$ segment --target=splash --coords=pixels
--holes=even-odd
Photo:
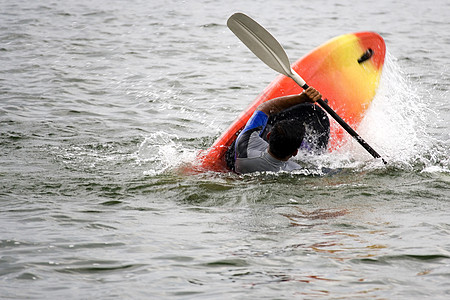
[[[379,89],[365,117],[358,128],[358,133],[392,165],[402,168],[414,169],[419,165],[424,169],[433,169],[448,170],[448,154],[443,143],[432,136],[429,132],[430,127],[436,127],[438,115],[429,104],[431,93],[421,90],[412,83],[401,69],[396,60],[391,54],[387,53]],[[350,140],[339,152],[350,152],[355,160],[364,160],[368,157],[363,148],[355,141]]]
[[[184,148],[178,136],[161,131],[150,134],[140,145],[137,154],[137,159],[138,163],[147,165],[151,168],[143,173],[146,175],[155,176],[163,173],[168,170],[170,170],[186,162],[194,160],[196,153],[197,152]]]

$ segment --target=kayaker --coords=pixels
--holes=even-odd
[[[280,97],[265,102],[259,105],[234,143],[228,151],[226,156],[228,167],[240,174],[261,171],[270,171],[274,172],[283,171],[291,171],[302,167],[290,158],[298,154],[298,149],[306,149],[315,153],[324,151],[327,147],[329,136],[329,120],[326,113],[314,103],[321,98],[321,94],[314,88],[310,87],[300,94]]]

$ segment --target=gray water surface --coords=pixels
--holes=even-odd
[[[448,1],[271,1],[102,1],[0,1],[0,299],[425,299],[448,299],[450,295],[450,228],[449,97],[450,5]],[[351,141],[340,151],[320,157],[298,157],[306,170],[293,174],[260,174],[245,176],[217,173],[185,175],[177,170],[192,162],[198,150],[206,149],[277,74],[252,55],[226,27],[227,17],[238,11],[247,13],[266,27],[283,45],[293,61],[334,36],[357,31],[376,31],[384,37],[389,52],[377,96],[358,132],[389,161],[387,167],[371,158],[360,146]],[[322,168],[333,171],[325,175]]]

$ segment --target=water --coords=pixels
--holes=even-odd
[[[89,1],[0,1],[0,100],[0,298],[5,299],[309,299],[448,299],[450,292],[450,239],[449,86],[450,4],[446,1],[342,1],[325,0],[309,2],[281,1]],[[183,176],[177,168],[192,161],[198,150],[207,148],[236,117],[276,75],[249,52],[226,27],[226,19],[236,11],[244,11],[268,28],[285,47],[290,57],[295,60],[328,39],[344,33],[368,30],[378,31],[385,39],[389,52],[380,87],[369,113],[358,131],[390,163],[386,166],[372,159],[359,145],[351,141],[341,151],[320,158],[301,157],[306,169],[296,174],[242,176],[212,173]],[[320,173],[322,166],[338,171],[327,176]]]

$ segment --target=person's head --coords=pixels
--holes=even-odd
[[[296,120],[283,120],[276,123],[271,130],[268,136],[269,144],[269,152],[278,159],[283,160],[287,160],[292,156],[296,155],[304,137],[305,133],[304,125],[300,122]]]

